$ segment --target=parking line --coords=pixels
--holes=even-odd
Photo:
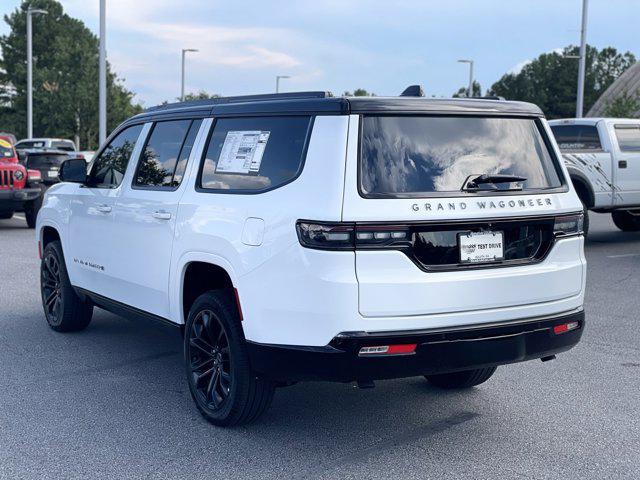
[[[14,217],[24,220],[26,220],[25,216],[20,214],[14,214]]]
[[[606,258],[623,258],[636,256],[640,256],[640,253],[631,253],[627,254],[611,255],[606,256],[608,257]]]

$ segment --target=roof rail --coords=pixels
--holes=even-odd
[[[194,100],[190,101],[178,102],[164,104],[147,108],[145,112],[158,111],[180,107],[189,107],[208,106],[233,103],[256,102],[301,99],[316,99],[333,97],[332,92],[320,91],[306,91],[302,92],[293,92],[236,96]]]

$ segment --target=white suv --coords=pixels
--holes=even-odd
[[[373,380],[423,375],[436,387],[465,388],[487,381],[498,365],[539,358],[546,360],[578,343],[584,327],[583,302],[586,264],[583,251],[582,206],[569,180],[543,113],[534,105],[496,100],[436,100],[412,97],[340,98],[313,92],[218,99],[157,107],[128,120],[114,131],[86,171],[84,162],[72,159],[62,164],[61,183],[50,188],[38,217],[37,232],[42,251],[42,298],[47,321],[55,331],[81,330],[89,324],[94,305],[126,316],[152,318],[180,326],[184,333],[184,358],[189,388],[198,408],[209,421],[219,425],[239,424],[256,418],[269,406],[275,388],[303,380],[355,381],[362,387],[373,385]]]

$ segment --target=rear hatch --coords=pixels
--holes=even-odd
[[[39,170],[41,174],[43,182],[48,183],[54,183],[58,181],[59,168],[63,162],[70,158],[66,153],[60,152],[39,152],[29,152],[25,162],[25,166],[30,169]]]
[[[574,196],[567,194],[566,182],[542,120],[536,117],[485,115],[370,115],[352,116],[342,221],[355,225],[356,271],[359,284],[359,308],[362,315],[374,317],[452,313],[550,302],[579,295],[582,285],[581,249],[576,243],[558,242],[559,237],[569,237],[579,231],[581,222]]]

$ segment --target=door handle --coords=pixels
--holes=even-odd
[[[171,213],[164,211],[156,211],[151,215],[155,218],[161,220],[167,220],[171,219]]]
[[[108,205],[104,204],[97,205],[97,210],[102,213],[109,213],[112,211],[112,207]]]
[[[624,169],[622,168],[627,168],[627,161],[625,160],[619,160],[618,164],[619,168]]]

